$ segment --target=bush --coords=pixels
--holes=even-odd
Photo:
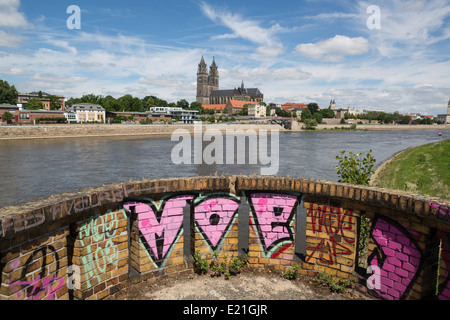
[[[341,151],[341,156],[337,155],[335,159],[339,160],[339,164],[335,168],[340,178],[339,182],[355,183],[356,184],[369,185],[370,177],[374,172],[373,168],[376,161],[372,154],[370,149],[365,157],[363,157],[363,153],[355,153],[349,152],[350,157],[344,156],[345,151]],[[367,249],[369,238],[370,220],[365,215],[361,215],[360,227],[359,231],[360,233],[358,247],[358,266],[364,266],[365,257],[367,254]]]
[[[64,117],[43,117],[41,118],[37,118],[35,119],[36,123],[37,124],[42,121],[45,122],[51,122],[62,123],[66,123],[67,121],[68,120]]]
[[[355,183],[356,184],[369,185],[370,175],[374,173],[373,169],[376,159],[371,155],[372,150],[370,150],[364,158],[363,155],[365,153],[355,153],[349,152],[349,156],[344,156],[345,151],[341,151],[341,156],[336,156],[336,158],[339,162],[338,166],[335,167],[337,173],[340,177],[339,182]]]
[[[228,263],[224,261],[219,262],[218,253],[214,252],[213,256],[213,260],[209,263],[207,259],[203,258],[199,250],[198,249],[194,255],[194,271],[199,274],[206,274],[209,272],[211,277],[219,277],[224,273],[225,279],[229,279],[230,275],[236,275],[240,273],[247,263],[247,256],[242,258],[238,257],[234,257],[229,260]],[[228,260],[226,254],[223,258],[224,260]]]
[[[284,274],[284,278],[288,279],[289,280],[295,280],[297,277],[301,268],[302,267],[298,264],[293,267],[289,268]]]
[[[316,120],[314,119],[306,119],[303,121],[305,126],[305,130],[315,130],[315,128],[317,125],[318,124]]]
[[[146,120],[142,121],[139,122],[142,124],[152,124],[153,122],[153,120],[148,118]]]
[[[13,114],[9,113],[11,112],[6,111],[6,113],[5,111],[2,117],[4,121],[5,120],[7,123],[11,123],[11,121],[14,117]]]

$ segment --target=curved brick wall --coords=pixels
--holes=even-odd
[[[198,250],[206,257],[211,257],[213,252],[230,257],[248,253],[248,266],[256,268],[270,268],[280,271],[300,263],[303,273],[327,272],[341,278],[356,279],[361,283],[375,285],[370,292],[384,299],[450,299],[450,204],[447,200],[390,190],[325,181],[286,177],[233,176],[177,178],[129,182],[55,196],[18,206],[0,209],[0,243],[1,299],[115,299],[127,287],[153,281],[162,276],[192,272],[192,254]],[[370,219],[370,233],[367,256],[363,259],[363,265],[358,264],[359,225],[362,215]]]

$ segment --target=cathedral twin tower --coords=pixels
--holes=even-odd
[[[210,65],[209,75],[207,71],[207,66],[204,60],[203,55],[198,66],[197,79],[197,102],[204,104],[210,104],[210,98],[212,91],[219,90],[219,79],[218,68],[213,57],[213,63]]]

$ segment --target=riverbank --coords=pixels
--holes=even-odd
[[[0,126],[0,140],[31,139],[68,138],[99,137],[128,136],[170,136],[174,130],[180,129],[185,130],[192,134],[194,133],[194,124],[168,124],[136,125],[132,124],[120,125],[99,124],[71,125],[50,125],[28,126]],[[216,129],[224,133],[228,130],[247,130],[252,129],[258,132],[259,129],[288,131],[277,124],[202,124],[202,131],[204,132],[208,129]]]
[[[356,124],[356,130],[380,131],[383,130],[433,130],[431,129],[438,130],[450,130],[450,125],[405,125],[383,124]],[[344,128],[350,130],[351,124],[341,124],[337,125],[333,124],[320,124],[317,126],[317,130],[331,130],[336,128],[340,129]]]
[[[94,137],[129,136],[170,136],[174,130],[179,129],[187,130],[190,134],[194,132],[194,124],[165,124],[139,125],[130,124],[122,125],[94,124],[76,125],[72,124],[70,125],[48,125],[26,126],[0,126],[0,140],[29,139],[73,138]],[[277,124],[203,124],[202,127],[203,132],[208,129],[217,129],[224,133],[228,130],[244,130],[253,129],[257,131],[260,129],[273,130],[278,130],[281,132],[294,132],[303,131],[299,125],[293,130],[288,130]],[[450,129],[450,125],[380,125],[372,124],[370,125],[357,125],[356,130],[378,131],[383,130],[446,130]],[[350,128],[350,125],[328,125],[322,124],[317,126],[317,130],[330,131],[336,128]]]
[[[450,199],[450,140],[444,140],[440,143],[436,142],[406,149],[397,153],[378,167],[375,171],[370,180],[370,185],[383,188],[402,190],[440,197],[446,199]]]

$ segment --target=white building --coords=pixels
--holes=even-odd
[[[82,123],[93,122],[97,122],[106,123],[106,118],[105,109],[101,106],[97,104],[85,103],[78,103],[66,108],[66,112],[64,114],[69,122],[78,122]]]
[[[257,104],[248,104],[248,116],[259,118],[266,117],[266,106],[263,104],[259,103]]]
[[[150,113],[154,116],[162,116],[171,117],[174,121],[175,119],[182,123],[192,123],[197,120],[197,115],[198,111],[196,110],[186,110],[180,107],[150,107],[149,112]]]
[[[437,119],[445,124],[450,124],[450,99],[447,106],[447,113],[445,114],[439,114],[437,115]]]

